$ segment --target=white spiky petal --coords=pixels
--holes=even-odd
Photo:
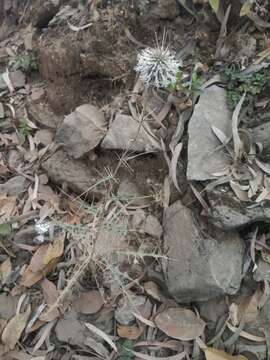
[[[139,53],[137,58],[138,62],[134,70],[140,74],[140,78],[148,85],[153,85],[158,88],[167,88],[171,84],[175,83],[177,79],[177,74],[181,65],[181,61],[175,58],[175,53],[166,48],[159,46],[155,48],[147,48],[143,50]]]

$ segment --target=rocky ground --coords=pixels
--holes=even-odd
[[[2,0],[0,4],[0,228],[0,358],[6,360],[27,360],[146,359],[264,360],[270,357],[270,242],[269,234],[270,212],[270,174],[269,29],[268,2],[217,2],[216,15],[207,1],[184,2],[176,0],[87,0]],[[147,85],[135,69],[139,55],[144,49],[157,47],[164,43],[174,55],[175,61],[181,63],[177,80],[166,87]]]

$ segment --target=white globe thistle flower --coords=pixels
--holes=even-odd
[[[138,72],[141,79],[144,83],[148,85],[152,85],[158,88],[166,88],[177,81],[177,74],[182,63],[181,61],[176,59],[175,53],[171,51],[163,46],[159,46],[155,48],[148,48],[144,49],[139,53],[137,59],[138,61],[134,71]]]

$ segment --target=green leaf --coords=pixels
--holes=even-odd
[[[5,236],[9,235],[11,233],[12,227],[11,229],[11,224],[7,223],[3,223],[5,224],[0,224],[0,235]]]
[[[240,17],[247,15],[251,12],[251,7],[252,5],[250,1],[249,0],[245,2],[242,6],[240,12]]]
[[[215,13],[217,13],[219,9],[219,4],[220,4],[219,0],[209,0],[209,3],[212,8],[213,9]]]

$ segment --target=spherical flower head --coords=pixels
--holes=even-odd
[[[138,54],[137,63],[135,69],[140,75],[141,80],[148,85],[152,85],[158,88],[166,88],[177,81],[177,73],[179,72],[179,68],[182,64],[181,61],[175,58],[175,53],[166,48],[162,46],[159,46],[155,48],[147,48],[143,50]]]

